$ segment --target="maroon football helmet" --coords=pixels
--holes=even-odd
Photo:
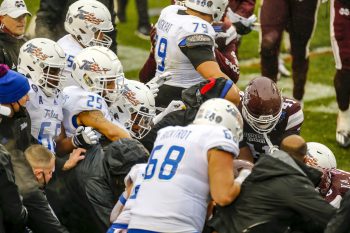
[[[242,114],[245,120],[256,132],[260,134],[267,133],[271,132],[277,123],[281,115],[282,111],[282,102],[283,102],[281,94],[275,82],[268,78],[264,77],[257,77],[249,82],[249,83],[245,90],[242,103]]]

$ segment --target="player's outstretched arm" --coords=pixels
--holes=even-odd
[[[102,134],[109,139],[109,140],[114,141],[124,138],[131,138],[129,134],[124,129],[120,128],[104,117],[104,115],[99,111],[85,111],[83,112],[82,112],[78,115],[77,120],[78,125],[89,126],[93,128]]]
[[[249,147],[247,146],[240,148],[240,152],[238,158],[238,159],[243,160],[244,160],[254,163],[254,159],[251,151]]]
[[[240,193],[240,184],[234,181],[234,175],[232,167],[233,161],[233,155],[227,152],[215,149],[208,150],[208,166],[209,182],[211,197],[218,205],[223,206],[230,204]]]

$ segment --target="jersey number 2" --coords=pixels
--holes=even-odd
[[[162,180],[170,180],[175,174],[178,167],[178,165],[182,159],[185,152],[185,148],[180,146],[172,145],[169,149],[163,162],[161,165],[159,175],[158,173],[158,178]],[[145,180],[150,179],[153,177],[155,172],[158,161],[158,159],[154,158],[157,151],[161,149],[164,145],[158,145],[153,149],[146,168],[146,173],[144,178]],[[168,171],[171,166],[171,171],[167,172]]]

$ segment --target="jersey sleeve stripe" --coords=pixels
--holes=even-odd
[[[288,122],[286,128],[286,130],[288,130],[303,123],[304,119],[303,111],[300,109],[299,111],[292,115],[288,118]]]

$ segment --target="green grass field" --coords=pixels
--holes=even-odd
[[[347,170],[350,170],[349,149],[343,149],[338,146],[335,141],[336,114],[337,108],[333,84],[333,78],[335,71],[333,56],[330,52],[319,54],[315,54],[310,57],[310,70],[309,70],[304,107],[305,120],[302,129],[302,136],[308,141],[315,141],[323,143],[332,149],[337,158],[339,168]],[[149,48],[150,48],[149,41],[142,40],[135,36],[134,32],[137,25],[137,16],[134,1],[130,0],[127,13],[128,23],[118,24],[118,30],[119,56],[122,62],[128,78],[134,78],[138,77],[138,71],[142,64],[142,61],[146,60]],[[329,30],[329,4],[322,4],[319,10],[317,27],[311,45],[311,50],[322,47],[330,47]],[[258,38],[258,33],[254,31],[243,38],[242,44],[239,50],[239,55],[241,60],[259,57],[258,49],[259,45]],[[251,77],[260,73],[260,68],[258,64],[241,67],[241,77],[238,84],[242,89]],[[292,83],[290,78],[286,79],[284,78],[278,83],[283,89],[284,95],[291,96]],[[149,8],[160,8],[166,6],[170,0],[149,0]],[[27,5],[31,12],[36,12],[39,0],[27,0]],[[155,16],[151,18],[152,23],[156,23],[157,17]],[[290,68],[290,59],[287,59],[286,65]]]

